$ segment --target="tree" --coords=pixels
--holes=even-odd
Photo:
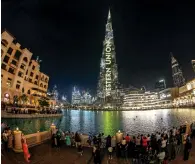
[[[22,94],[19,99],[21,99],[19,100],[23,103],[21,104],[26,104],[27,100],[28,102],[28,97],[24,94]]]
[[[17,95],[14,95],[13,99],[13,103],[16,104],[18,104],[19,98]]]
[[[45,99],[44,98],[37,100],[39,101],[39,105],[42,107],[48,107],[49,106],[49,102]]]

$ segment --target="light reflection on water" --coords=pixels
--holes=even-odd
[[[109,134],[113,135],[116,131],[121,130],[129,133],[130,134],[134,134],[141,133],[145,134],[154,132],[163,128],[170,128],[173,126],[178,126],[185,123],[186,121],[190,122],[195,121],[195,109],[164,109],[160,110],[140,111],[104,111],[100,112],[96,111],[71,110],[63,110],[64,116],[61,118],[47,118],[25,119],[2,119],[3,122],[6,122],[13,130],[17,127],[25,133],[23,134],[28,134],[33,133],[39,131],[43,131],[48,130],[51,124],[54,123],[58,127],[64,131],[70,130],[71,131],[79,131],[83,133],[91,133],[96,134],[100,132],[104,132],[107,136]]]

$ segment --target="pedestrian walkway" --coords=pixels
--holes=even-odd
[[[92,148],[84,148],[84,152],[83,156],[79,156],[79,155],[76,148],[63,146],[59,149],[55,148],[51,148],[51,144],[49,143],[44,143],[44,144],[30,148],[29,150],[31,154],[31,160],[30,164],[93,164],[92,152]],[[1,159],[2,164],[25,164],[23,153],[17,154],[13,152],[7,152],[9,153],[5,153],[0,157],[2,157],[2,161]],[[172,164],[195,164],[195,140],[193,140],[192,143],[193,145],[189,160],[186,162],[183,161],[183,159],[182,155],[177,157],[176,160],[169,162]],[[121,159],[119,159],[114,156],[112,160],[108,160],[107,153],[102,153],[102,164],[131,164],[129,160]]]

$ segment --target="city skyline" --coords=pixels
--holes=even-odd
[[[19,42],[34,52],[33,56],[40,56],[40,59],[45,63],[40,66],[42,70],[51,77],[51,81],[50,86],[57,84],[61,91],[67,89],[63,87],[71,88],[76,85],[95,90],[97,85],[100,59],[102,54],[102,41],[104,40],[105,28],[109,4],[100,4],[98,7],[88,4],[85,11],[81,8],[76,8],[72,5],[68,3],[68,7],[63,13],[62,11],[64,4],[58,4],[54,5],[48,1],[48,5],[53,5],[52,10],[53,15],[49,15],[50,10],[42,4],[37,5],[35,1],[21,3],[16,5],[12,8],[14,2],[2,2],[2,30],[5,28],[14,35]],[[192,6],[186,9],[185,6],[190,6],[187,3],[182,6],[176,4],[162,5],[158,10],[154,9],[160,4],[149,3],[146,5],[139,4],[130,6],[130,4],[117,4],[114,2],[110,5],[113,21],[113,27],[115,39],[116,55],[117,62],[119,69],[119,81],[123,84],[130,84],[137,87],[146,86],[147,89],[153,89],[155,83],[158,79],[165,78],[168,86],[172,86],[171,65],[171,60],[169,54],[171,51],[182,67],[184,77],[189,81],[193,76],[193,72],[191,62],[195,55],[195,50],[193,45],[195,37],[193,18],[195,13]],[[13,11],[21,11],[15,15]],[[60,12],[55,13],[60,6]],[[53,62],[54,55],[56,62]],[[150,6],[150,11],[146,10]],[[59,16],[57,20],[54,17]],[[181,7],[183,10],[178,11]],[[37,11],[36,15],[33,11]]]

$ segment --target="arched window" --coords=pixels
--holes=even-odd
[[[28,89],[27,94],[30,94],[30,90],[29,91]]]
[[[36,86],[38,84],[36,80],[34,83]]]
[[[46,84],[48,81],[48,79],[46,77],[45,80]]]
[[[6,48],[8,45],[8,41],[4,39],[2,39],[1,44],[5,46]]]
[[[43,87],[43,84],[41,82],[40,87]]]
[[[45,90],[46,89],[46,85],[44,85]]]
[[[1,56],[2,56],[4,52],[1,48]]]
[[[24,61],[27,63],[28,61],[27,57],[24,57],[23,60]]]

